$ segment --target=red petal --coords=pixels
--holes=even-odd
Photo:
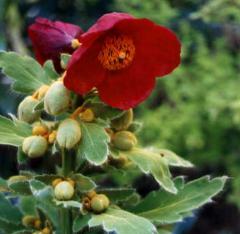
[[[74,38],[78,38],[83,32],[81,28],[75,25],[61,22],[59,21],[51,21],[47,19],[43,18],[37,18],[34,24],[31,25],[28,30],[29,36],[32,41],[37,60],[42,64],[49,59],[53,60],[56,67],[60,70],[60,53],[73,53],[74,50],[71,47],[71,42]]]
[[[180,61],[181,46],[179,40],[173,32],[166,28],[162,26],[157,25],[151,21],[147,19],[129,19],[118,23],[113,29],[124,34],[130,35],[133,39],[136,47],[136,52],[135,56],[139,57],[145,61],[145,67],[148,66],[154,71],[155,76],[163,76],[171,72],[179,65]]]
[[[77,93],[82,95],[90,91],[94,87],[100,83],[105,77],[105,71],[102,66],[98,60],[98,54],[102,44],[97,43],[93,43],[95,44],[89,48],[87,48],[82,46],[74,52],[70,61],[67,69],[67,73],[64,79],[64,83],[67,88]]]
[[[130,15],[125,13],[119,13],[113,12],[115,13],[110,13],[106,14],[99,18],[97,22],[91,27],[89,29],[87,32],[81,35],[81,42],[90,44],[105,32],[112,29],[117,23],[127,19],[131,19],[134,17]]]
[[[107,72],[107,78],[97,87],[99,91],[99,95],[101,99],[109,105],[121,109],[126,110],[135,106],[146,99],[149,95],[154,87],[155,83],[155,79],[153,73],[149,70],[145,68],[144,61],[142,60],[135,59],[132,65],[127,69],[123,69],[119,71],[111,72]]]

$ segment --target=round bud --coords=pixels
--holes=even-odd
[[[34,226],[33,224],[34,228],[39,229],[40,229],[42,224],[40,219],[36,219],[34,222]]]
[[[52,181],[52,186],[55,187],[56,187],[56,185],[63,181],[61,178],[58,178]]]
[[[68,182],[67,181],[63,181],[59,183],[55,186],[54,192],[56,199],[61,200],[69,200],[73,197],[74,193],[74,189],[72,185]]]
[[[36,120],[39,119],[41,113],[39,112],[41,111],[34,111],[34,107],[39,103],[39,101],[31,96],[27,96],[19,105],[18,110],[18,117],[19,119],[28,123],[32,123]]]
[[[33,216],[29,215],[27,215],[23,217],[22,220],[22,224],[26,227],[34,227],[35,221],[39,220],[41,222],[38,217]]]
[[[21,175],[17,175],[15,176],[11,176],[7,181],[8,186],[12,185],[11,184],[19,182],[28,180],[28,177],[26,176]]]
[[[112,140],[113,145],[120,150],[130,150],[137,144],[137,140],[134,134],[128,131],[120,131],[115,134]]]
[[[53,131],[49,134],[48,138],[48,142],[51,144],[53,144],[55,142],[57,134],[57,131]]]
[[[23,142],[22,149],[24,153],[28,155],[28,157],[33,158],[41,157],[42,156],[46,153],[48,146],[47,140],[44,137],[40,136],[31,136],[26,138],[25,138]]]
[[[96,213],[100,213],[104,211],[108,208],[110,202],[109,201],[109,200],[106,195],[102,194],[98,194],[94,196],[91,201],[91,209]]]
[[[51,115],[58,115],[62,113],[68,109],[70,102],[70,91],[65,88],[62,81],[55,81],[50,87],[46,93],[44,99],[44,108],[47,113]]]
[[[128,128],[131,124],[133,120],[133,113],[132,109],[127,110],[121,117],[120,117],[113,120],[112,119],[111,126],[111,127],[117,131],[125,130],[128,129]]]
[[[81,137],[81,131],[79,123],[76,120],[72,119],[66,119],[60,124],[57,133],[57,141],[60,147],[68,149],[71,149],[80,141]]]
[[[42,229],[41,233],[42,231],[42,234],[51,234],[51,230],[47,227],[43,228],[45,229]]]
[[[90,190],[87,194],[87,197],[91,199],[98,194],[93,190],[91,192]]]
[[[94,120],[95,116],[93,111],[89,108],[87,108],[87,109],[79,114],[80,119],[83,121],[88,122],[92,122]]]
[[[40,136],[38,135],[42,136],[46,135],[48,133],[48,129],[45,125],[41,124],[37,124],[33,127],[32,131],[32,135],[33,135]]]

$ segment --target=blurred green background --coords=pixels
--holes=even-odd
[[[114,11],[122,11],[130,13],[137,17],[148,17],[157,23],[172,28],[182,41],[182,65],[172,74],[158,81],[157,86],[151,97],[136,109],[135,113],[137,118],[145,123],[139,137],[143,145],[152,145],[163,148],[167,148],[190,160],[196,165],[197,169],[185,171],[175,170],[175,174],[183,173],[191,179],[204,174],[220,175],[224,174],[229,175],[231,179],[226,190],[218,200],[218,204],[209,205],[197,212],[197,218],[188,220],[182,224],[176,226],[175,233],[210,234],[240,234],[240,228],[240,134],[240,0],[101,0],[0,0],[0,50],[14,50],[23,54],[31,54],[31,45],[27,35],[27,27],[39,16],[70,22],[79,25],[85,30],[97,20],[103,13]],[[17,103],[21,100],[20,96],[11,92],[9,88],[9,80],[0,75],[0,113],[4,115],[10,112],[15,114]],[[7,147],[0,147],[0,175],[5,177],[16,173],[15,156],[15,151]]]

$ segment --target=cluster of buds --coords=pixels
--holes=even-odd
[[[94,191],[90,191],[90,192],[86,194],[86,195],[83,199],[83,205],[85,210],[96,213],[97,214],[104,212],[109,206],[110,204],[110,202],[107,196],[103,194],[98,194]]]
[[[54,186],[54,194],[56,199],[59,200],[70,200],[74,196],[75,190],[74,192],[75,183],[72,179],[68,178],[69,179],[64,180],[60,178],[57,179],[55,179],[52,183],[53,188]]]

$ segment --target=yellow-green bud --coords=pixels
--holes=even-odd
[[[46,153],[48,146],[47,140],[44,137],[40,136],[31,136],[24,139],[22,148],[24,153],[28,155],[28,157],[33,158],[41,157],[42,156]]]
[[[137,143],[137,140],[134,134],[128,131],[120,131],[115,134],[112,140],[113,145],[120,150],[129,150],[133,148]]]
[[[108,208],[110,202],[109,201],[108,197],[106,195],[102,194],[98,194],[94,196],[91,201],[91,209],[96,213],[100,213],[104,211]]]
[[[80,140],[81,138],[81,131],[79,123],[76,120],[72,119],[66,119],[60,124],[57,133],[57,141],[60,147],[64,148],[69,149],[73,148]]]
[[[28,177],[23,175],[17,175],[15,176],[11,176],[9,179],[8,177],[7,183],[9,187],[11,184],[19,182],[28,180]]]
[[[34,107],[39,103],[39,101],[31,96],[27,96],[19,105],[18,110],[18,117],[19,119],[28,123],[32,123],[36,120],[39,119],[41,113],[39,112],[41,111],[34,111]]]
[[[28,215],[27,215],[23,217],[22,220],[22,224],[26,227],[37,227],[35,228],[39,229],[41,225],[41,222],[39,218],[34,216]]]
[[[47,113],[51,115],[58,115],[62,113],[68,109],[70,102],[70,91],[65,88],[62,81],[55,81],[50,87],[46,93],[44,99],[44,108]]]
[[[116,119],[112,120],[111,125],[111,127],[117,131],[125,130],[129,127],[133,120],[133,113],[132,109],[127,110],[121,117],[120,117]]]
[[[72,185],[68,182],[67,181],[63,181],[59,183],[55,186],[54,192],[56,199],[61,200],[69,200],[73,197],[74,193],[74,189]]]

